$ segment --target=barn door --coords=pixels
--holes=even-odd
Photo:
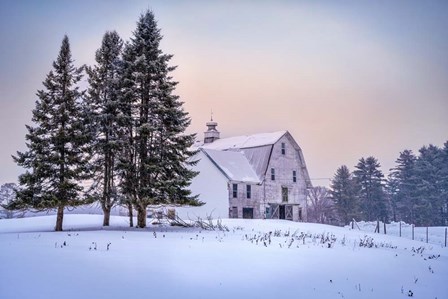
[[[236,207],[232,207],[230,213],[230,218],[238,218],[238,208]]]
[[[279,219],[279,205],[271,205],[271,212],[272,210],[271,218],[274,219]]]
[[[279,219],[286,219],[285,206],[286,205],[280,205],[279,208]]]
[[[285,205],[285,219],[288,220],[293,220],[293,206],[291,205]]]
[[[253,219],[253,208],[243,208],[243,218],[246,219]]]

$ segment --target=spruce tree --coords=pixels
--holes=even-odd
[[[375,157],[369,157],[365,159],[361,158],[355,167],[354,176],[356,181],[359,186],[359,194],[361,210],[364,220],[371,221],[381,219],[385,222],[387,219],[387,209],[385,200],[385,196],[383,188],[383,178],[384,176],[380,169],[380,165]]]
[[[37,92],[38,99],[34,110],[32,120],[35,126],[27,126],[28,132],[26,136],[28,151],[24,152],[17,152],[17,156],[13,156],[14,162],[28,170],[19,177],[20,188],[17,192],[17,199],[8,207],[15,209],[31,208],[38,210],[44,210],[57,209],[57,216],[55,230],[62,231],[63,225],[63,215],[65,207],[75,207],[85,202],[81,197],[83,189],[81,181],[88,178],[86,153],[89,137],[84,128],[81,110],[83,112],[81,94],[77,85],[82,76],[82,68],[76,68],[73,64],[68,37],[64,36],[59,54],[44,82],[44,89]]]
[[[399,211],[399,180],[391,173],[389,173],[386,184],[385,185],[385,195],[389,204],[391,216],[391,220],[395,222],[395,221],[402,220],[402,215]]]
[[[147,10],[140,18],[130,42],[126,44],[123,57],[122,98],[122,106],[125,123],[126,133],[122,140],[126,142],[120,161],[120,166],[122,178],[122,190],[137,211],[138,227],[146,227],[146,210],[149,204],[183,204],[200,205],[196,197],[191,195],[187,188],[195,174],[190,168],[195,162],[190,160],[194,152],[189,150],[194,140],[194,135],[187,135],[183,133],[191,121],[182,107],[182,102],[174,93],[177,82],[173,81],[170,74],[175,68],[168,65],[172,55],[164,54],[160,48],[161,34],[152,12]]]
[[[405,150],[400,153],[399,157],[396,161],[397,166],[391,170],[388,182],[388,189],[392,195],[394,205],[401,221],[402,220],[408,223],[415,223],[415,219],[417,214],[418,200],[416,192],[416,185],[417,181],[415,169],[415,165],[417,158],[412,152],[411,150]]]
[[[418,212],[416,218],[416,223],[420,225],[443,225],[443,206],[444,202],[443,195],[443,183],[441,183],[443,164],[442,150],[433,145],[432,145],[422,147],[419,151],[420,154],[415,164],[415,170],[417,181],[415,186],[418,199]]]
[[[337,169],[336,173],[334,177],[331,182],[330,191],[332,197],[339,216],[343,224],[347,224],[354,219],[359,219],[359,205],[357,196],[355,183],[349,170],[347,166],[343,165]]]
[[[197,152],[190,149],[196,139],[194,134],[184,134],[184,132],[191,122],[187,112],[182,109],[183,104],[178,96],[173,94],[178,83],[173,81],[169,74],[176,67],[170,67],[166,64],[172,56],[168,56],[160,61],[162,65],[161,69],[165,70],[163,76],[158,77],[158,87],[157,94],[162,108],[158,116],[160,125],[157,131],[158,141],[156,145],[160,162],[161,172],[159,179],[161,183],[158,196],[154,198],[154,204],[161,204],[190,205],[196,206],[202,204],[197,201],[197,196],[192,196],[188,187],[191,181],[198,173],[191,170],[189,166],[193,166],[196,162],[191,159]]]
[[[442,200],[442,225],[448,225],[448,141],[444,143],[444,147],[441,150],[441,162],[440,179],[439,178]]]
[[[94,179],[94,189],[93,194],[94,198],[100,202],[104,215],[103,226],[109,226],[111,208],[119,203],[119,194],[117,188],[117,174],[116,170],[117,162],[117,157],[121,150],[120,137],[121,114],[120,111],[120,81],[121,53],[123,42],[116,31],[106,32],[103,38],[101,47],[97,50],[95,58],[97,64],[93,67],[87,69],[89,85],[87,101],[88,103],[88,125],[90,126],[92,135],[92,159],[90,162],[95,174]]]

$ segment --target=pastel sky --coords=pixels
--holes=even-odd
[[[64,33],[69,36],[73,56],[77,65],[94,63],[94,55],[106,30],[116,30],[125,41],[130,37],[140,14],[148,8],[154,11],[163,35],[162,47],[165,53],[175,54],[171,64],[179,66],[173,75],[180,83],[177,90],[193,120],[188,132],[197,132],[201,138],[212,109],[222,137],[282,130],[289,130],[302,148],[314,185],[328,185],[337,167],[346,164],[351,170],[361,157],[375,156],[383,166],[382,170],[387,173],[402,150],[409,149],[416,151],[422,146],[432,143],[441,147],[448,138],[448,1],[137,1],[92,0],[88,1],[48,0],[32,1],[0,0],[0,183],[15,181],[22,170],[13,163],[11,157],[17,150],[25,150],[25,124],[31,124],[31,112],[35,104],[35,96],[58,53]]]

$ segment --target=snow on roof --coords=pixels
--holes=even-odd
[[[260,183],[261,181],[257,175],[255,171],[243,153],[234,151],[224,151],[208,149],[201,149],[212,161],[230,180],[235,181],[253,183]]]
[[[247,159],[259,177],[262,178],[264,177],[268,167],[269,161],[271,155],[272,145],[264,145],[266,146],[261,146],[249,148],[245,148],[237,151],[242,152]]]
[[[205,144],[202,147],[206,149],[223,150],[232,149],[249,148],[263,146],[267,145],[271,145],[277,142],[287,131],[278,131],[271,133],[266,133],[250,135],[239,136],[219,139],[211,143]]]

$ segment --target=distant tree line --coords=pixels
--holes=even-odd
[[[338,168],[331,182],[330,193],[333,202],[334,212],[333,217],[337,217],[341,224],[347,224],[354,219],[358,221],[403,221],[414,224],[431,226],[442,225],[448,225],[448,141],[442,148],[432,145],[422,147],[417,156],[410,150],[403,150],[396,161],[396,165],[390,172],[386,180],[380,168],[380,164],[376,158],[370,157],[360,159],[353,172],[345,165]]]
[[[160,48],[161,34],[152,11],[147,11],[140,16],[133,36],[125,44],[115,31],[106,32],[95,56],[96,65],[76,67],[72,59],[68,36],[64,36],[59,54],[43,83],[43,89],[38,91],[36,103],[32,118],[33,125],[28,125],[26,138],[27,152],[18,152],[12,159],[27,171],[19,177],[20,186],[16,190],[16,198],[5,205],[8,210],[22,210],[26,209],[43,210],[57,209],[56,231],[62,230],[64,207],[74,207],[88,203],[99,202],[104,214],[103,226],[109,225],[110,212],[115,205],[124,205],[128,207],[132,226],[132,211],[137,210],[137,227],[146,227],[146,209],[148,205],[171,204],[202,205],[187,188],[196,173],[190,169],[196,163],[190,158],[196,153],[190,150],[196,136],[183,133],[190,123],[190,118],[183,108],[183,103],[174,92],[177,84],[170,75],[175,68],[169,65],[172,55],[164,54]],[[80,90],[80,81],[87,75],[88,90]]]

